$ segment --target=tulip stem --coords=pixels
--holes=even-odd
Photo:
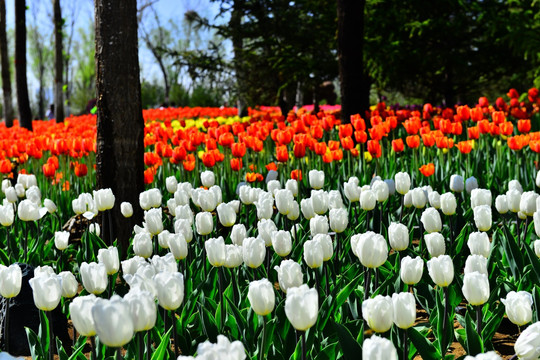
[[[527,215],[525,222],[525,227],[523,231],[522,238],[522,239],[521,243],[526,244],[526,236],[527,234],[530,221],[530,217],[528,216]]]
[[[108,223],[109,237],[109,241],[108,245],[110,246],[113,245],[114,241],[114,233],[112,217],[112,209],[108,209],[110,210],[106,210],[107,214]]]
[[[476,305],[476,314],[477,330],[478,334],[482,340],[482,305],[478,305],[477,307]]]
[[[402,223],[404,208],[404,199],[405,195],[402,195],[401,198],[401,208],[399,222]]]
[[[370,229],[369,223],[370,221],[370,211],[368,211],[370,210],[366,211],[366,231],[369,231]]]
[[[327,264],[323,264],[323,268],[325,280],[326,288],[326,296],[328,297],[330,293],[329,286],[329,280],[327,267],[329,266]]]
[[[94,336],[90,336],[91,350],[91,360],[95,360],[96,358],[96,349],[95,338]]]
[[[370,268],[367,268],[365,272],[364,291],[364,300],[368,299],[369,297],[370,283],[371,275]]]
[[[138,351],[138,360],[143,360],[144,356],[144,334],[143,332],[139,332],[138,334],[137,332]]]
[[[520,248],[521,246],[520,237],[520,220],[517,212],[516,214],[516,231],[518,243],[518,247]]]
[[[446,340],[447,324],[449,320],[448,311],[449,305],[448,286],[444,287],[443,286],[444,306],[443,323],[442,336],[441,343],[443,344],[442,347],[442,352],[446,353],[446,345],[447,347]]]
[[[152,348],[150,347],[152,347],[151,330],[147,331],[147,335],[146,350],[146,359],[149,360],[151,359]]]
[[[24,227],[25,229],[24,247],[24,257],[25,263],[27,260],[27,256],[28,238],[28,226],[25,221]]]
[[[53,360],[54,358],[55,347],[54,338],[53,322],[52,313],[51,311],[47,311],[45,312],[47,317],[49,329],[49,360]]]
[[[408,347],[408,329],[403,329],[403,360],[408,360],[408,352],[409,354]]]
[[[223,267],[221,266],[219,267],[218,268],[218,276],[220,303],[220,316],[221,322],[220,320],[221,329],[225,328],[224,327],[225,317],[225,312],[223,301]]]
[[[6,307],[4,323],[3,334],[5,346],[5,350],[8,354],[9,352],[9,345],[10,341],[9,336],[9,322],[10,316],[9,312],[10,310],[11,298],[7,298],[6,301]]]
[[[266,321],[265,316],[259,315],[259,318],[262,322],[263,330],[262,328],[261,347],[259,353],[259,360],[263,360],[265,357],[265,346],[266,326]]]
[[[117,349],[116,347],[116,353],[115,358],[116,360],[120,360],[122,359],[121,348],[122,347],[118,347]]]
[[[335,235],[336,249],[336,255],[335,257],[336,261],[340,262],[341,245],[338,238],[338,234],[336,231]]]
[[[449,219],[449,244],[450,242],[449,251],[449,255],[452,255],[453,251],[453,225],[452,216],[450,216]]]
[[[266,247],[266,271],[267,277],[269,277],[269,273],[271,261],[271,256],[270,247]]]
[[[306,360],[306,343],[305,339],[306,335],[305,336],[306,332],[304,330],[301,334],[302,348],[302,360]]]
[[[374,284],[373,288],[375,292],[378,287],[378,272],[377,268],[374,268],[375,277],[374,278]]]
[[[173,346],[175,357],[176,359],[178,356],[178,345],[177,347],[178,340],[177,333],[176,318],[175,311],[170,311],[172,321],[173,335]]]

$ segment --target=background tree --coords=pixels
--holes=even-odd
[[[97,74],[96,78],[97,100],[97,188],[111,188],[116,197],[115,205],[112,214],[113,221],[104,226],[104,231],[110,230],[113,236],[108,239],[111,243],[116,237],[124,255],[126,254],[133,226],[142,221],[142,210],[137,206],[139,194],[144,190],[143,176],[144,130],[141,102],[141,91],[139,79],[138,45],[137,34],[137,0],[112,1],[106,0],[95,0],[96,49],[96,64]],[[120,211],[120,203],[125,201],[132,203],[135,211],[134,216],[128,219],[123,218]]]
[[[6,7],[5,0],[0,0],[0,51],[1,71],[3,95],[3,116],[6,127],[11,127],[13,124],[13,110],[12,99],[11,76],[9,57],[7,37],[6,34]]]
[[[64,23],[61,11],[60,0],[53,0],[54,15],[55,49],[55,82],[54,86],[55,96],[55,118],[57,123],[63,122],[64,120],[63,81],[63,67],[64,63],[63,54],[63,32],[62,28]]]
[[[25,0],[15,0],[15,63],[16,77],[17,99],[19,114],[19,120],[20,126],[30,130],[32,130],[32,115],[29,101],[26,68],[26,17],[25,13],[26,9],[26,5]]]

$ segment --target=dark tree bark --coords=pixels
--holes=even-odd
[[[116,199],[112,214],[113,236],[108,242],[117,239],[123,257],[125,257],[134,225],[142,223],[142,211],[138,205],[139,193],[144,190],[143,176],[144,168],[143,156],[144,150],[143,140],[144,128],[142,113],[140,79],[138,57],[137,22],[137,0],[112,1],[108,0],[95,0],[96,51],[97,128],[97,188],[111,188]],[[125,201],[130,202],[134,209],[134,215],[126,220],[120,213],[120,204]],[[104,227],[104,236],[108,239],[108,228]],[[108,223],[107,216],[103,216],[104,223]]]
[[[54,0],[53,6],[54,8],[55,43],[55,102],[55,118],[57,123],[60,123],[64,121],[63,85],[63,36],[62,29],[63,23],[61,11],[60,0]]]
[[[17,99],[19,114],[19,122],[20,126],[32,131],[32,115],[30,107],[28,91],[26,70],[27,66],[26,55],[26,27],[25,18],[26,7],[25,0],[15,0],[15,65],[16,77]]]
[[[350,116],[356,114],[360,114],[365,117],[364,112],[369,109],[369,92],[371,84],[365,73],[363,58],[364,36],[364,18],[365,0],[337,0],[338,26],[338,56],[341,98],[341,118],[343,122],[350,122]]]
[[[243,1],[239,0],[235,0],[233,6],[229,23],[230,28],[237,30],[232,32],[232,42],[234,54],[234,71],[235,69],[238,97],[237,106],[239,114],[238,115],[242,117],[247,115],[246,87],[243,51],[243,37],[241,33],[241,20],[244,13],[243,6],[242,8]]]
[[[0,0],[0,48],[1,70],[3,97],[3,116],[6,127],[10,127],[13,125],[13,121],[14,113],[13,115],[12,95],[11,80],[8,47],[6,32],[6,7],[5,0]]]

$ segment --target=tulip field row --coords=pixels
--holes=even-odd
[[[252,109],[248,117],[238,118],[235,109],[158,109],[145,112],[145,190],[136,204],[125,203],[108,189],[95,189],[96,117],[70,117],[62,124],[36,121],[33,134],[17,126],[8,129],[0,125],[0,172],[3,176],[0,211],[0,294],[8,304],[15,302],[22,288],[22,263],[35,267],[30,283],[41,326],[25,330],[32,358],[44,359],[56,352],[61,360],[111,357],[131,359],[357,359],[445,359],[506,359],[515,354],[521,359],[540,358],[540,199],[537,194],[540,145],[540,101],[536,88],[520,96],[514,89],[491,105],[482,97],[476,105],[441,108],[427,104],[417,110],[376,105],[368,114],[354,115],[349,124],[340,123],[339,109],[327,108],[314,115],[303,109],[283,115],[274,108]],[[134,206],[145,210],[144,221],[135,226],[126,259],[97,219],[110,217],[112,207],[119,207],[123,217],[132,217]],[[73,326],[73,338],[66,342],[55,337],[51,324],[54,310]],[[3,339],[9,338],[17,319],[1,322]],[[513,346],[510,352],[495,341],[503,334]],[[3,350],[18,355],[4,339]]]

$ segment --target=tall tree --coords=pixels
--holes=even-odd
[[[5,0],[0,0],[0,50],[1,72],[3,95],[3,115],[6,127],[11,127],[13,124],[13,114],[12,95],[11,80],[8,47],[6,32],[6,7]]]
[[[40,3],[36,2],[31,8],[31,20],[28,27],[29,43],[29,52],[30,58],[29,60],[31,69],[38,81],[38,112],[37,116],[40,120],[45,118],[45,109],[50,99],[45,99],[46,96],[45,91],[49,78],[50,71],[47,71],[51,60],[52,52],[50,47],[46,40],[45,31],[45,26],[50,24],[39,23],[39,15],[43,10],[39,7]]]
[[[15,66],[16,76],[17,98],[20,126],[32,131],[32,116],[29,99],[26,70],[27,66],[26,55],[26,5],[25,0],[15,0]]]
[[[369,92],[371,84],[365,74],[364,59],[364,12],[366,0],[337,0],[338,29],[338,52],[339,72],[341,99],[341,117],[344,122],[350,122],[350,115],[359,114],[363,114],[369,107]]]
[[[55,90],[55,118],[57,123],[64,122],[63,86],[63,67],[64,63],[63,54],[63,31],[62,33],[63,21],[61,11],[60,0],[54,0],[53,4],[55,35]]]
[[[120,203],[125,201],[138,205],[139,193],[144,190],[143,174],[144,170],[143,156],[144,152],[143,138],[144,130],[141,102],[141,91],[139,75],[137,28],[137,0],[112,1],[108,0],[95,0],[95,12],[97,115],[97,188],[111,188],[116,198],[111,220],[103,231],[112,230],[113,237],[109,238],[110,243],[116,238],[123,254],[126,254],[133,226],[142,221],[142,211],[139,206],[134,206],[134,216],[128,219],[123,218],[120,211]]]

